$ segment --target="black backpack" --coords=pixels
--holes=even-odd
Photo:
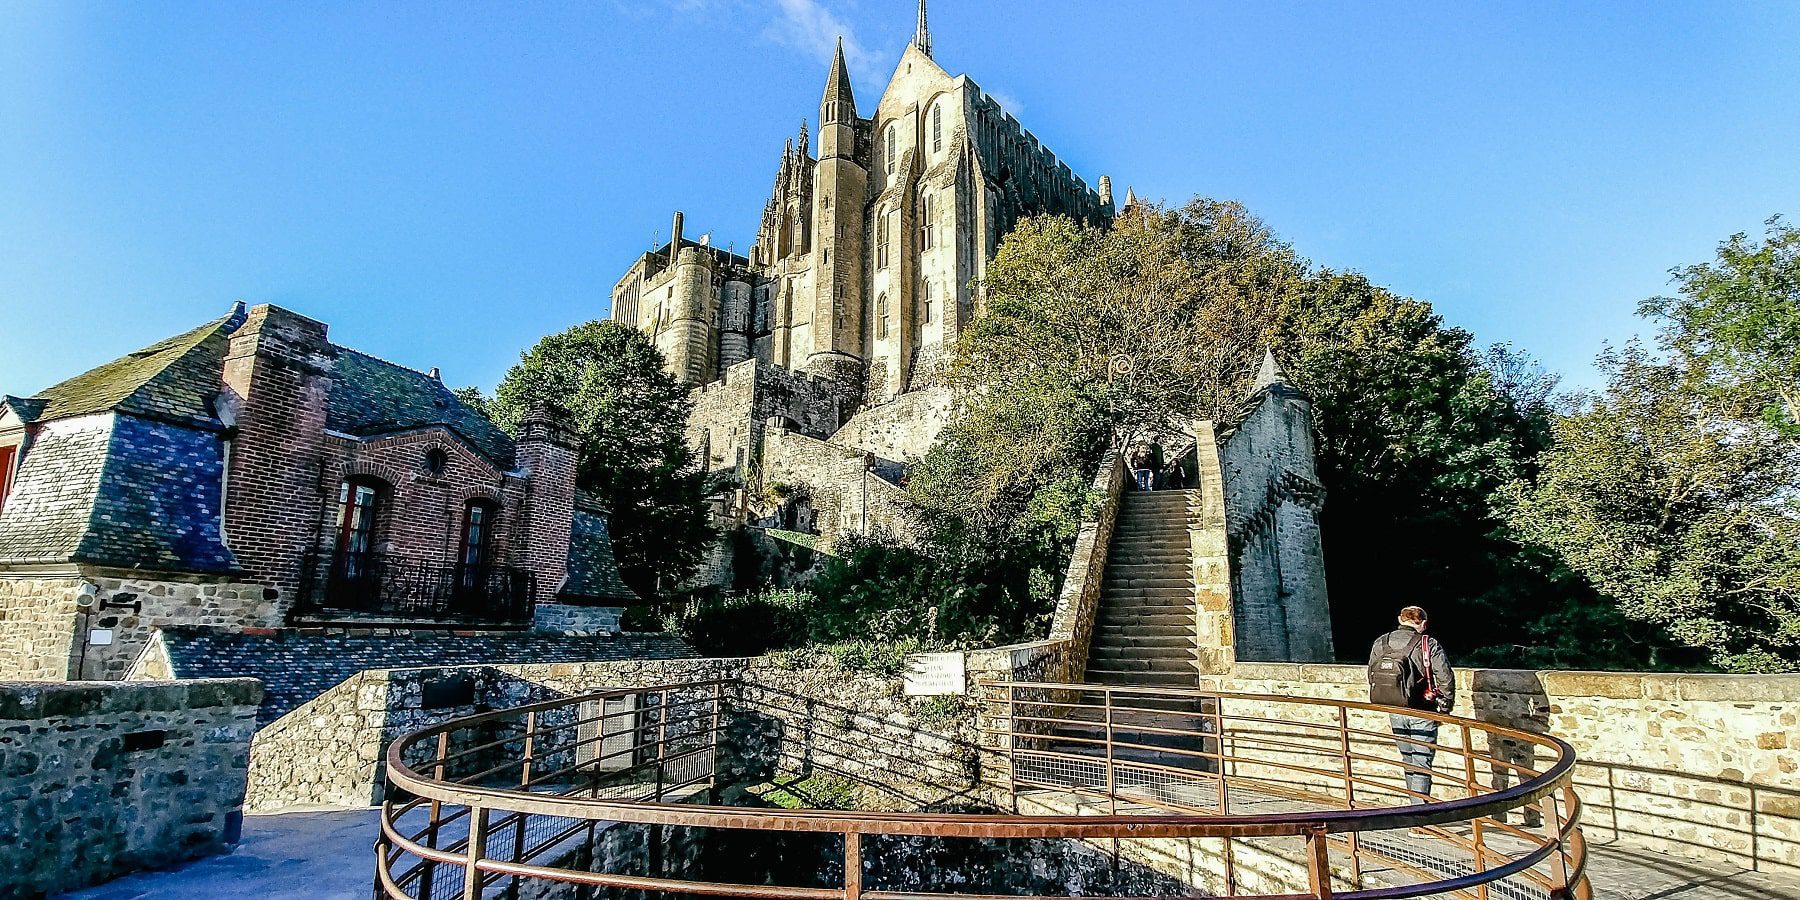
[[[1424,694],[1425,677],[1412,657],[1425,637],[1422,633],[1415,633],[1412,640],[1403,649],[1395,650],[1392,633],[1385,637],[1382,651],[1368,671],[1370,703],[1400,707],[1415,707]]]

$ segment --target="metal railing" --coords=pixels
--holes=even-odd
[[[745,738],[734,722],[782,713],[747,700],[742,684],[725,679],[598,692],[462,718],[408,735],[390,746],[387,762],[391,798],[383,807],[375,896],[423,900],[511,896],[552,883],[672,894],[822,900],[938,900],[970,893],[887,890],[865,884],[866,837],[887,835],[997,839],[1071,839],[1119,845],[1185,838],[1186,878],[1219,896],[1276,900],[1442,896],[1465,898],[1589,898],[1579,803],[1570,783],[1575,753],[1562,740],[1453,716],[1418,714],[1439,724],[1433,798],[1408,790],[1404,775],[1426,771],[1400,762],[1383,708],[1361,703],[1177,689],[1015,682],[984,685],[979,717],[988,759],[982,775],[1008,813],[888,812],[717,806],[719,789],[742,773],[732,760]],[[592,870],[596,830],[614,823],[843,836],[841,888],[744,884]],[[1253,856],[1261,893],[1241,891]],[[1271,875],[1272,858],[1288,868]]]
[[[316,553],[308,556],[303,568],[295,615],[304,618],[362,617],[427,622],[521,625],[531,623],[535,606],[534,574],[528,569],[496,565],[466,566],[381,553],[355,556]]]

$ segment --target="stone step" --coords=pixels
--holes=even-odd
[[[1102,585],[1101,600],[1160,599],[1177,599],[1192,600],[1196,592],[1190,580],[1183,580],[1180,584],[1151,586],[1129,586],[1122,584]]]
[[[1159,672],[1140,672],[1111,670],[1090,666],[1085,676],[1089,682],[1104,684],[1139,685],[1146,686],[1174,686],[1193,687],[1198,684],[1198,672],[1177,673]]]
[[[1196,647],[1196,640],[1191,632],[1183,634],[1140,634],[1121,630],[1115,633],[1104,635],[1096,634],[1092,645],[1097,648],[1103,645],[1110,648],[1134,648],[1141,652],[1153,653],[1163,651],[1190,652]]]
[[[1183,539],[1182,541],[1122,543],[1115,543],[1110,547],[1108,555],[1109,562],[1114,561],[1122,562],[1141,560],[1177,559],[1184,560],[1190,559],[1192,555],[1191,545]]]
[[[1184,557],[1173,557],[1166,559],[1133,559],[1116,562],[1109,562],[1105,570],[1106,575],[1118,578],[1171,575],[1186,576],[1191,568],[1190,561]]]
[[[1150,673],[1193,674],[1197,673],[1192,657],[1182,658],[1136,657],[1091,657],[1089,663],[1090,669],[1097,667],[1108,672],[1135,672]]]
[[[1101,587],[1103,596],[1113,594],[1118,590],[1169,588],[1185,589],[1191,592],[1193,588],[1193,578],[1184,574],[1173,574],[1164,576],[1147,576],[1108,577],[1103,580]]]
[[[1127,628],[1164,625],[1179,626],[1191,629],[1195,627],[1195,617],[1192,610],[1176,612],[1150,612],[1116,611],[1102,616],[1100,622],[1102,626],[1121,626]]]
[[[1100,623],[1096,626],[1094,641],[1144,640],[1178,640],[1193,643],[1196,639],[1193,623],[1184,624],[1148,625],[1134,627],[1129,625]]]

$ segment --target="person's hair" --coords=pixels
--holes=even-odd
[[[1427,615],[1421,607],[1415,606],[1408,606],[1401,610],[1398,617],[1400,623],[1408,625],[1417,625],[1424,624],[1427,620]]]

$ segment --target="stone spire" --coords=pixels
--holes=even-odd
[[[1137,205],[1138,200],[1132,187],[1128,186],[1124,207],[1129,208]]]
[[[922,51],[929,59],[932,55],[932,48],[927,21],[926,0],[919,0],[917,28],[912,43]]]
[[[1265,354],[1250,392],[1254,394],[1277,384],[1286,384],[1287,380],[1285,375],[1279,367],[1270,348],[1265,348]]]
[[[851,84],[844,58],[843,39],[839,35],[822,102],[822,108],[833,110],[832,118],[822,118],[822,125],[845,120],[855,115],[855,102]],[[839,105],[832,107],[833,102]]]
[[[808,125],[807,119],[803,118],[798,138],[798,146],[800,158],[804,159],[810,156],[810,143]]]

